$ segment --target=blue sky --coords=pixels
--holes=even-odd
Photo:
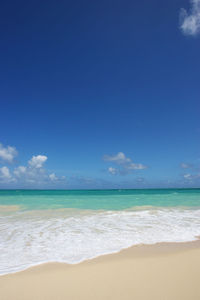
[[[200,0],[186,1],[128,1],[55,1],[13,1],[2,3],[0,13],[0,32],[1,36],[0,63],[0,188],[126,188],[161,187],[200,187],[200,124],[199,120],[200,106]]]

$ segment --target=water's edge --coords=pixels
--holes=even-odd
[[[169,255],[175,253],[179,253],[195,249],[200,249],[200,237],[197,237],[197,239],[192,241],[184,242],[164,242],[160,243],[160,242],[153,244],[139,244],[124,248],[118,251],[104,254],[88,259],[84,260],[80,262],[71,264],[61,261],[44,261],[16,271],[3,274],[0,274],[0,277],[4,277],[21,273],[28,271],[36,270],[36,268],[50,265],[54,266],[56,265],[60,265],[68,267],[75,267],[78,265],[82,265],[90,263],[100,263],[105,261],[105,259],[108,261],[115,259],[123,258],[127,256],[135,259],[140,259],[148,257],[164,255]]]

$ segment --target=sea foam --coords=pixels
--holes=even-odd
[[[105,254],[117,252],[124,248],[140,244],[152,244],[160,242],[184,242],[196,240],[200,233],[200,209],[176,208],[146,208],[142,210],[107,211],[79,210],[54,210],[13,212],[8,214],[3,213],[0,217],[0,274],[10,273],[22,270],[32,266],[46,262],[62,262],[73,264]]]

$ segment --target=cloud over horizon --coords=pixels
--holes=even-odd
[[[46,162],[47,158],[47,156],[43,155],[36,155],[38,156],[33,156],[28,162],[29,165],[34,168],[42,168],[44,163]]]
[[[181,174],[181,175],[184,179],[186,181],[192,183],[194,183],[198,184],[200,179],[200,172],[199,174],[200,168],[198,163],[181,163],[180,166],[185,172],[189,172],[187,173]]]
[[[113,175],[115,175],[119,172],[118,171],[116,168],[110,167],[109,166],[108,171],[109,173]]]
[[[108,172],[113,175],[119,174],[121,175],[125,175],[129,173],[134,170],[142,170],[147,168],[147,166],[140,163],[134,163],[130,158],[126,157],[124,153],[123,152],[119,152],[115,155],[104,155],[103,158],[104,161],[112,162],[118,165],[119,166],[118,170],[117,168],[110,167],[108,168]]]
[[[10,172],[9,168],[5,166],[4,166],[0,168],[0,181],[5,182],[10,182],[14,180],[11,175]]]
[[[15,147],[13,147],[9,146],[5,147],[0,143],[0,159],[1,161],[5,161],[9,163],[12,163],[14,159],[14,157],[18,154]]]
[[[189,163],[184,163],[184,162],[180,164],[181,168],[186,169],[194,167],[193,166],[193,165]]]
[[[180,28],[185,35],[189,35],[194,36],[200,33],[200,0],[190,0],[191,6],[190,12],[188,13],[186,9],[182,8],[181,7],[180,14]]]
[[[183,175],[184,179],[188,180],[199,179],[200,179],[200,174],[192,174],[188,173]]]
[[[7,184],[14,183],[21,186],[32,185],[40,186],[56,182],[62,182],[65,180],[65,176],[59,177],[54,173],[49,174],[47,170],[43,167],[48,158],[46,155],[34,155],[28,162],[26,166],[20,165],[15,167],[12,172],[7,166],[2,166],[0,169],[0,184]],[[3,164],[13,162],[14,157],[18,154],[15,147],[5,147],[0,143],[0,157]]]

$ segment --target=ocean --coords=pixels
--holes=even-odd
[[[116,252],[134,245],[143,244],[153,244],[161,242],[184,242],[197,240],[200,235],[200,189],[141,189],[139,190],[0,190],[0,274],[6,274],[16,272],[38,264],[49,262],[62,262],[74,264],[102,255]]]

